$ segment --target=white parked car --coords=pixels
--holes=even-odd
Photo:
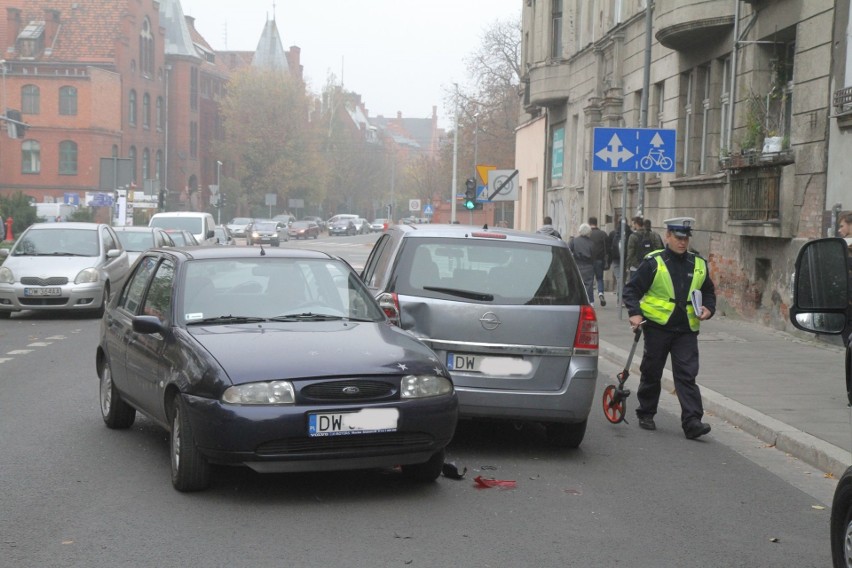
[[[0,257],[3,261],[0,271],[0,318],[8,318],[12,312],[24,310],[61,310],[90,311],[100,317],[113,292],[122,286],[129,272],[130,261],[114,230],[106,224],[74,222],[59,223],[36,223],[24,231],[11,250],[0,249]]]

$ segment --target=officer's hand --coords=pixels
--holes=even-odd
[[[700,315],[699,316],[699,320],[703,321],[708,319],[712,316],[712,312],[707,308],[703,306],[702,305],[701,310],[702,310]]]
[[[636,315],[630,317],[629,320],[631,327],[634,331],[643,323],[644,319],[642,315]]]

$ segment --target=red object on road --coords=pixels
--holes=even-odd
[[[516,488],[516,480],[499,480],[491,478],[485,478],[481,476],[474,477],[474,480],[477,488],[490,488],[494,487],[505,488]]]

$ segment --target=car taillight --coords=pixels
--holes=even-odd
[[[387,316],[391,324],[399,326],[400,322],[400,311],[398,297],[397,293],[382,293],[377,299],[380,307]]]
[[[599,346],[599,336],[598,325],[594,308],[584,304],[581,308],[581,312],[575,336],[574,349],[589,349],[598,350]]]

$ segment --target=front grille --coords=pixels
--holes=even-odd
[[[356,402],[387,400],[396,398],[397,390],[393,384],[385,382],[364,380],[352,380],[327,381],[306,386],[299,391],[303,402],[321,402],[325,401],[340,402],[351,401]],[[344,392],[348,390],[357,389],[357,392]]]
[[[69,298],[46,298],[30,297],[22,298],[18,298],[21,305],[32,306],[63,306],[67,304]]]
[[[59,286],[68,284],[68,277],[52,277],[48,278],[30,277],[22,277],[20,282],[24,285],[43,286]]]
[[[395,432],[390,433],[346,435],[342,436],[286,438],[265,443],[256,448],[256,454],[263,456],[314,453],[333,454],[337,453],[341,454],[350,452],[354,450],[362,451],[379,450],[383,452],[390,450],[398,451],[402,453],[430,449],[434,441],[433,437],[425,433],[409,433]]]

